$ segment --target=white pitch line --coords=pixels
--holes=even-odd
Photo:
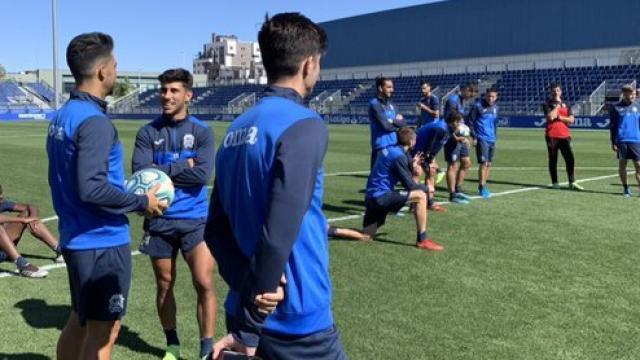
[[[532,187],[529,187],[505,191],[492,194],[492,197],[496,197],[520,193],[544,189],[548,189],[548,186],[536,186]],[[365,215],[362,213],[360,214],[355,214],[339,217],[328,219],[328,223],[357,219]],[[581,183],[602,180],[619,176],[617,173],[613,175],[609,175],[594,177],[578,180],[576,180],[576,183]],[[39,267],[42,269],[48,270],[66,267],[66,264],[52,264]],[[17,272],[5,272],[0,274],[0,278],[3,278],[13,276],[18,276]],[[57,220],[58,216],[52,216],[47,218],[41,219],[44,223]],[[133,251],[130,255],[135,256],[142,254],[138,251]],[[442,205],[451,204],[449,201],[439,202],[437,203]],[[481,199],[481,196],[472,196],[471,199]],[[568,181],[563,183],[559,185],[568,185]],[[634,172],[630,171],[627,173],[630,174]]]

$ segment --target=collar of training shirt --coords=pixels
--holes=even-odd
[[[102,111],[102,112],[106,113],[107,109],[107,102],[104,100],[94,96],[86,92],[81,91],[77,90],[72,90],[70,94],[70,99],[77,99],[85,101],[89,101],[94,103],[99,106]]]
[[[271,85],[266,88],[265,92],[265,96],[276,96],[285,98],[293,101],[299,104],[303,104],[303,98],[295,89]]]

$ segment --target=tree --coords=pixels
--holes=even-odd
[[[113,91],[113,97],[116,98],[116,99],[126,95],[131,91],[133,87],[128,78],[125,78],[124,81],[117,81]]]
[[[6,74],[6,70],[2,64],[0,64],[0,79],[3,79],[4,78]]]

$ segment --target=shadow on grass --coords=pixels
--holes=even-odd
[[[377,242],[391,245],[402,246],[406,246],[410,247],[415,248],[415,244],[411,244],[403,242],[395,241],[384,238],[381,238],[381,235],[387,235],[384,233],[379,233],[372,242]]]
[[[17,353],[13,354],[5,353],[0,353],[0,360],[49,360],[53,358],[41,354],[33,353]]]
[[[341,214],[349,215],[350,214],[354,214],[363,211],[359,208],[349,206],[333,205],[332,204],[324,203],[322,209],[325,211],[335,212]]]
[[[56,259],[54,257],[50,256],[46,256],[35,254],[21,253],[22,256],[26,258],[32,259],[51,260],[52,262]],[[1,360],[1,357],[0,359]]]
[[[21,314],[28,325],[36,329],[46,329],[53,328],[62,330],[67,321],[71,309],[69,305],[48,305],[44,299],[26,299],[18,302],[13,306],[21,310]],[[131,330],[127,325],[122,325],[117,341],[117,345],[123,346],[134,352],[148,354],[158,358],[164,356],[164,350],[151,345],[141,338],[138,332]],[[0,360],[4,359],[0,354]],[[32,359],[25,356],[24,359]],[[37,356],[33,359],[40,359]],[[46,356],[41,359],[48,359]],[[7,359],[14,359],[10,357]],[[16,359],[22,359],[18,357]]]

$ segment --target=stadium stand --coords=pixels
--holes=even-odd
[[[478,83],[481,91],[489,87],[496,87],[500,93],[499,102],[502,114],[525,115],[540,114],[540,105],[548,94],[548,87],[551,83],[558,82],[562,84],[565,98],[572,106],[585,101],[599,88],[618,88],[622,84],[631,84],[640,80],[640,65],[621,65],[619,66],[599,66],[487,72],[392,77],[395,89],[394,101],[404,113],[412,113],[420,97],[420,81],[425,80],[431,83],[436,95],[442,98],[454,91],[461,85],[470,82]],[[307,101],[322,113],[366,114],[368,101],[375,96],[374,79],[363,79],[337,79],[320,81]],[[224,111],[233,101],[245,96],[256,95],[252,100],[259,99],[263,91],[263,87],[259,85],[250,84],[246,85],[233,85],[199,88],[194,88],[194,99],[192,105],[194,112]],[[139,107],[131,110],[145,112],[156,111],[160,104],[158,90],[148,90],[138,95]]]

